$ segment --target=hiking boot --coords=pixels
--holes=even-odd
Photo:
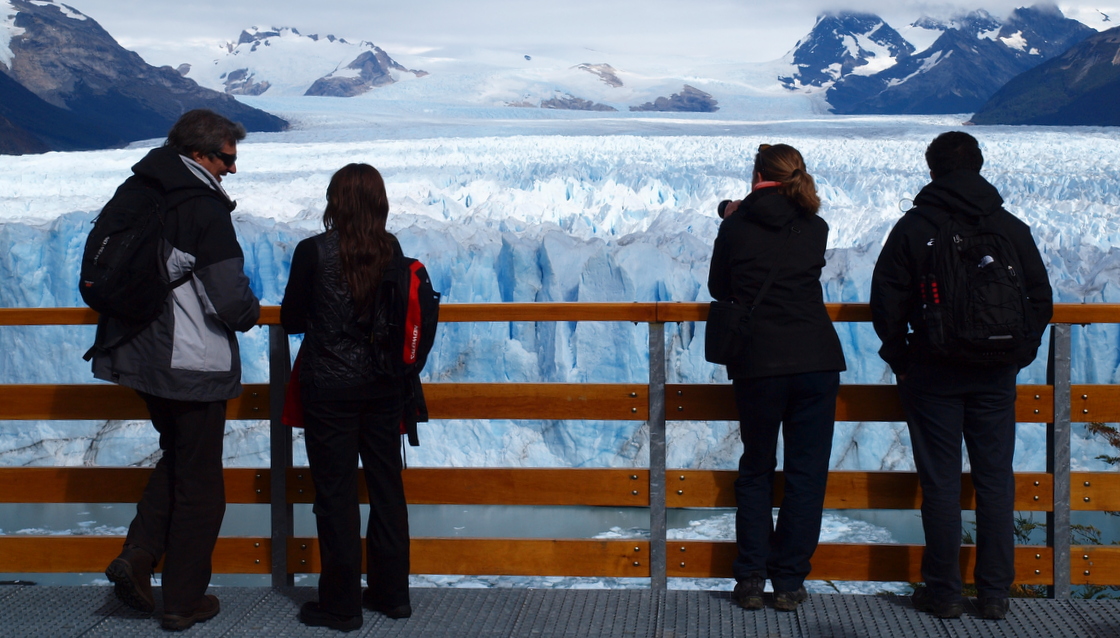
[[[149,614],[153,612],[155,607],[151,586],[151,575],[155,560],[154,556],[145,550],[131,546],[126,546],[118,557],[113,560],[105,570],[105,575],[114,585],[114,594],[123,603],[133,609]]]
[[[162,629],[175,631],[188,629],[196,623],[205,621],[217,615],[221,609],[217,596],[207,594],[194,605],[193,609],[186,611],[171,611],[165,610],[162,619]]]
[[[412,607],[407,603],[400,605],[389,605],[378,602],[374,597],[371,589],[368,588],[363,591],[362,600],[364,607],[368,609],[382,614],[392,619],[396,619],[409,618],[412,614]]]
[[[938,618],[948,619],[959,618],[964,612],[964,602],[957,600],[938,600],[929,592],[928,588],[923,587],[915,590],[911,598],[914,608],[919,611],[928,613]]]
[[[757,572],[752,572],[745,580],[738,581],[732,593],[732,600],[742,608],[748,610],[758,610],[763,609],[764,605],[763,600],[763,594],[765,579]]]
[[[305,625],[319,627],[324,627],[345,632],[356,630],[362,627],[363,619],[361,614],[353,616],[344,616],[325,611],[321,609],[318,602],[306,602],[300,607],[299,620]]]
[[[791,591],[776,591],[774,597],[774,609],[782,611],[795,611],[799,605],[807,599],[808,595],[804,586],[800,586],[797,590]]]
[[[1009,609],[1009,598],[986,598],[982,597],[977,599],[978,605],[982,618],[992,620],[1004,620]]]

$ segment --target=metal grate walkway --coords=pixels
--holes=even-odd
[[[593,638],[597,637],[652,638],[764,637],[769,638],[959,637],[964,638],[1120,638],[1120,601],[1013,600],[1008,620],[1000,622],[981,620],[971,609],[959,620],[940,620],[914,611],[907,598],[851,595],[814,595],[794,614],[769,609],[750,613],[734,606],[726,592],[669,591],[661,601],[648,590],[412,589],[414,617],[395,621],[367,611],[363,627],[347,636],[450,638]],[[0,586],[0,636],[59,638],[83,636],[164,636],[156,619],[128,610],[113,597],[111,587]],[[218,616],[183,633],[190,636],[268,637],[341,636],[330,629],[305,627],[297,621],[298,606],[316,596],[316,589],[222,588],[210,589],[221,599],[222,611]]]

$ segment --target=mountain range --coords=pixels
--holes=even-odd
[[[280,131],[287,127],[285,120],[238,102],[232,96],[202,88],[169,67],[152,67],[137,54],[121,47],[96,21],[66,5],[43,0],[3,0],[0,7],[10,9],[0,13],[0,42],[8,45],[0,50],[0,125],[7,130],[0,145],[16,152],[41,152],[45,150],[78,150],[122,146],[132,141],[163,137],[181,113],[194,108],[209,108],[240,122],[250,131]]]
[[[947,19],[922,18],[897,30],[873,13],[825,13],[785,57],[772,63],[711,65],[703,70],[646,70],[639,59],[582,61],[488,52],[477,59],[415,56],[405,65],[371,42],[303,34],[293,27],[247,28],[236,39],[207,46],[184,46],[173,65],[154,67],[121,46],[91,18],[54,0],[0,0],[0,154],[116,147],[133,141],[162,137],[180,113],[191,108],[211,108],[243,123],[251,131],[281,131],[288,123],[237,99],[257,96],[380,97],[417,102],[595,111],[756,113],[762,104],[773,113],[806,108],[788,100],[838,114],[936,114],[975,113],[974,123],[1113,123],[1116,69],[1114,38],[1064,16],[1054,4],[1017,9],[1003,20],[980,10]]]
[[[973,124],[1095,125],[1100,126],[1120,126],[1120,45],[1120,26],[1088,37],[1062,54],[1014,78],[1002,87],[971,119]]]
[[[1015,9],[1006,20],[1000,20],[983,11],[975,11],[945,22],[923,17],[904,30],[922,46],[917,46],[875,15],[847,13],[821,16],[811,32],[787,56],[797,70],[781,80],[787,88],[804,90],[808,87],[826,90],[826,100],[835,114],[925,114],[970,113],[979,109],[1002,86],[1016,76],[1054,58],[1097,31],[1066,16],[1053,4]]]

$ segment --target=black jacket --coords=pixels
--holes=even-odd
[[[236,237],[230,214],[235,206],[215,179],[200,166],[167,146],[154,149],[132,168],[135,175],[159,182],[168,203],[161,254],[170,281],[191,274],[191,279],[171,292],[159,317],[139,334],[109,351],[93,356],[93,376],[160,397],[186,401],[215,401],[237,397],[241,391],[241,363],[235,331],[247,331],[256,324],[261,309],[244,272],[244,257]],[[98,326],[97,344],[112,343],[128,328],[103,316]]]
[[[824,219],[799,209],[775,188],[771,187],[753,191],[734,213],[723,221],[715,241],[708,282],[709,292],[717,300],[736,299],[741,303],[752,303],[776,260],[782,259],[773,284],[751,318],[751,342],[744,360],[728,365],[728,378],[749,378],[846,369],[842,348],[824,304],[820,279],[829,228]],[[782,228],[791,223],[792,232]]]
[[[1020,262],[1035,334],[1031,342],[1018,353],[1018,365],[1023,368],[1035,358],[1042,334],[1052,315],[1052,291],[1042,258],[1026,224],[1002,208],[1003,200],[996,188],[975,171],[957,170],[934,180],[922,189],[915,199],[915,206],[898,221],[886,241],[874,268],[870,301],[874,327],[882,342],[879,353],[896,374],[904,374],[915,361],[934,361],[926,340],[917,286],[919,278],[930,271],[933,254],[932,241],[938,232],[936,226],[922,213],[932,207],[966,218],[964,223],[975,223],[980,218],[1007,237],[1015,249]]]

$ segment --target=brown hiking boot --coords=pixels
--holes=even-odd
[[[155,561],[154,556],[145,550],[132,546],[126,546],[120,555],[112,561],[105,571],[106,576],[114,585],[114,593],[119,600],[133,609],[146,613],[154,612],[154,601],[151,586],[151,576]]]
[[[184,630],[192,626],[197,622],[205,621],[217,615],[221,609],[217,596],[207,594],[195,604],[192,610],[186,611],[171,611],[165,610],[162,619],[162,627],[166,630]]]

